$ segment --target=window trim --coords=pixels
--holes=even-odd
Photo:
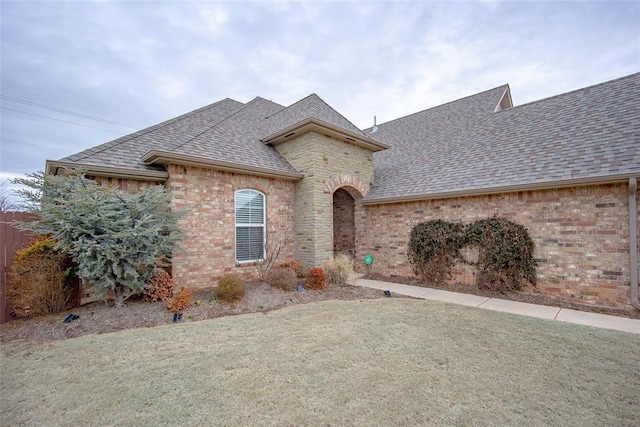
[[[235,243],[234,252],[234,257],[237,264],[242,264],[253,263],[257,261],[263,261],[266,254],[266,196],[263,192],[250,188],[246,188],[234,191],[234,245]],[[258,259],[242,260],[238,260],[238,227],[242,228],[255,227],[262,227],[262,258]],[[262,196],[262,223],[238,223],[237,213],[238,209],[237,201],[238,199],[238,193],[253,193]]]

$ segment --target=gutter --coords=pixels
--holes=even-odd
[[[638,248],[637,223],[638,219],[637,212],[636,194],[637,190],[637,181],[635,177],[630,177],[629,180],[628,192],[629,202],[629,226],[630,248],[630,276],[631,298],[631,304],[640,311],[638,274]]]
[[[151,150],[142,157],[141,161],[147,164],[159,164],[165,166],[171,163],[183,165],[189,165],[198,167],[213,168],[218,170],[266,177],[293,180],[304,179],[304,175],[298,172],[291,172],[247,165],[200,157],[191,155],[175,153],[161,150]]]
[[[640,173],[635,172],[590,176],[586,177],[541,181],[528,183],[501,185],[468,189],[456,189],[448,191],[416,194],[398,196],[366,197],[361,201],[363,205],[373,205],[419,201],[474,196],[534,190],[544,190],[548,189],[601,184],[607,184],[627,182],[628,179],[640,177]]]
[[[46,160],[45,173],[56,175],[62,170],[71,170],[75,169],[85,171],[88,175],[107,177],[113,177],[146,181],[166,181],[169,175],[166,171],[152,170],[141,170],[98,165],[77,163],[77,162],[58,161]]]
[[[260,140],[265,144],[274,146],[286,141],[291,137],[295,135],[296,137],[304,134],[313,131],[330,136],[341,141],[365,148],[374,152],[381,151],[390,148],[390,146],[365,135],[359,134],[336,126],[315,118],[311,117],[280,130]]]

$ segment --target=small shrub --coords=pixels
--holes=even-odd
[[[353,285],[355,275],[352,257],[345,254],[341,253],[327,261],[324,266],[324,270],[327,282],[333,284],[341,286]]]
[[[279,264],[274,267],[276,269],[283,269],[287,268],[292,269],[295,273],[297,277],[304,277],[302,276],[303,270],[303,265],[299,262],[295,260],[291,260],[293,261],[289,261],[282,263]]]
[[[16,313],[22,317],[30,317],[48,313],[57,313],[62,311],[66,308],[71,292],[71,287],[68,283],[72,277],[74,270],[69,268],[65,268],[67,257],[63,252],[56,249],[56,241],[46,236],[38,236],[34,242],[17,252],[9,270],[9,280],[7,288],[7,298]]]
[[[324,272],[321,268],[315,267],[310,269],[305,282],[307,288],[314,290],[321,290],[325,288],[326,278]]]
[[[294,270],[290,268],[285,268],[279,267],[272,270],[268,275],[267,280],[270,286],[282,289],[286,291],[294,291],[296,288],[298,282],[297,275]]]
[[[184,287],[181,287],[179,291],[175,292],[171,298],[167,301],[166,305],[170,312],[180,312],[188,308],[190,304],[190,300],[192,296],[192,290]]]
[[[245,282],[239,275],[235,274],[225,274],[218,282],[218,288],[217,295],[220,300],[229,301],[236,301],[242,299],[245,293]]]
[[[158,270],[153,277],[147,288],[143,290],[143,300],[148,302],[165,301],[169,299],[173,296],[173,287],[174,285],[171,276],[164,270]]]

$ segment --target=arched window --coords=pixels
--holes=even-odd
[[[257,261],[264,259],[265,233],[265,197],[263,194],[253,190],[240,190],[235,192],[235,224],[236,258],[237,262]]]

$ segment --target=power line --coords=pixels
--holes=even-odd
[[[63,109],[22,99],[3,95],[0,95],[0,98],[14,102],[34,106],[45,109],[62,113],[105,123],[116,125],[133,129],[138,129],[138,128],[120,123],[85,114]]]
[[[43,148],[61,151],[69,151],[68,149],[46,146],[30,143],[15,140],[4,138],[0,138],[0,141],[16,144],[34,146],[34,147]]]
[[[97,127],[76,122],[65,120],[55,118],[27,112],[19,110],[12,109],[7,107],[0,107],[5,110],[12,111],[24,114],[48,119],[63,122],[81,126],[109,132],[114,133],[121,135],[125,135],[125,133]]]

